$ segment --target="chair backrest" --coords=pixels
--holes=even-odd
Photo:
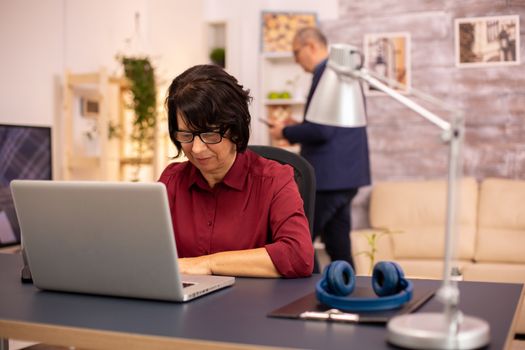
[[[315,171],[308,161],[298,154],[277,147],[257,145],[249,145],[248,148],[259,155],[265,158],[276,161],[282,164],[289,164],[294,170],[294,177],[304,203],[304,208],[305,214],[309,222],[310,231],[313,235],[313,226],[316,188],[315,177]]]

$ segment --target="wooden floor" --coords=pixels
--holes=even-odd
[[[12,342],[10,339],[9,346],[9,350],[22,350],[20,349],[29,350],[71,350],[76,349],[73,347],[69,347],[55,346],[43,344],[37,344],[33,342],[26,342],[13,340]]]
[[[54,346],[42,344],[36,344],[32,342],[25,342],[13,340],[9,340],[9,350],[22,350],[20,349],[29,350],[82,350],[80,349],[76,349],[73,347],[66,347]],[[525,340],[514,340],[510,349],[508,350],[525,350]]]

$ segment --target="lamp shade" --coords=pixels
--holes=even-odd
[[[306,117],[307,121],[319,124],[346,127],[361,127],[366,125],[366,115],[365,102],[362,88],[359,79],[352,77],[348,75],[338,74],[337,69],[348,71],[360,68],[361,62],[357,68],[353,61],[357,51],[353,46],[342,44],[330,46],[330,53],[326,68],[320,80],[309,105]]]

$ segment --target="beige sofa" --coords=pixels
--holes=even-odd
[[[370,255],[371,247],[369,240],[375,233],[375,261],[390,260],[399,262],[409,278],[443,278],[443,265],[446,195],[446,181],[392,181],[374,184],[371,192],[369,214],[371,229],[355,231],[351,234],[353,255],[357,274],[369,274],[371,263]],[[496,282],[525,283],[525,181],[489,178],[479,183],[473,178],[464,178],[460,184],[457,244],[455,254],[455,264],[459,267],[463,280]],[[525,306],[521,305],[518,311],[518,318],[516,328],[517,333],[525,333]],[[522,302],[524,298],[525,291],[522,291]]]

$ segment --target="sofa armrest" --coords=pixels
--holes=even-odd
[[[525,180],[519,180],[488,178],[481,183],[480,192],[478,224],[478,232],[474,259],[478,262],[492,263],[525,264],[525,256],[522,251],[525,244]]]
[[[391,235],[384,230],[374,229],[355,230],[351,232],[351,247],[355,271],[357,275],[371,275],[373,265],[379,261],[389,261],[394,259]],[[372,242],[375,242],[375,253],[373,251]],[[372,254],[373,256],[373,263],[372,260]]]

